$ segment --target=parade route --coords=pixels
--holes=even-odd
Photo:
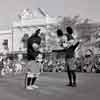
[[[78,78],[78,86],[76,87],[69,87],[65,86],[66,83],[65,78],[67,78],[67,77],[66,73],[54,73],[50,72],[52,73],[42,73],[40,77],[37,81],[36,84],[40,87],[37,89],[32,90],[34,91],[26,90],[24,88],[24,75],[19,75],[11,77],[11,75],[9,78],[5,79],[0,78],[0,100],[99,100],[100,96],[100,74],[90,73],[79,73],[77,74]]]

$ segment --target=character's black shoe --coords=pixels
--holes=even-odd
[[[72,83],[70,83],[65,86],[72,86]]]
[[[77,87],[77,85],[78,84],[74,83],[73,82],[72,87]]]

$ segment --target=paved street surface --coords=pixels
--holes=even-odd
[[[65,86],[65,84],[67,77],[66,73],[42,73],[39,79],[36,83],[39,87],[38,89],[34,89],[33,91],[25,90],[24,87],[24,77],[23,75],[19,75],[11,77],[11,75],[9,78],[5,79],[0,78],[0,100],[100,100],[100,74],[90,73],[79,73],[77,74],[78,78],[78,86],[76,87],[69,87]]]

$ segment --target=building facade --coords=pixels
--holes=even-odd
[[[9,52],[24,51],[26,51],[25,42],[23,44],[23,38],[26,38],[23,36],[31,36],[29,35],[34,34],[35,30],[36,31],[39,27],[44,34],[45,32],[45,34],[47,38],[48,41],[48,33],[49,35],[50,31],[53,31],[50,33],[54,32],[55,28],[62,19],[61,17],[51,17],[44,13],[46,12],[42,11],[43,10],[39,8],[36,13],[36,10],[35,13],[31,13],[33,12],[29,10],[31,9],[25,9],[21,14],[17,16],[18,18],[18,20],[13,22],[12,24],[12,28],[9,30],[5,31],[1,31],[0,34],[1,35],[0,38],[0,46],[2,50],[4,48],[3,43],[3,41],[7,41],[7,45],[9,50]]]

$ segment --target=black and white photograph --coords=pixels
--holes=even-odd
[[[100,98],[100,50],[100,0],[0,0],[0,100],[59,100],[99,100]]]

